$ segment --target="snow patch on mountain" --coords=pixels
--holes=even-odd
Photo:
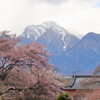
[[[36,41],[40,36],[44,34],[45,31],[46,33],[45,29],[42,28],[42,27],[35,25],[30,25],[26,27],[24,31],[20,36],[20,37],[24,37],[31,38],[33,35],[35,39]]]

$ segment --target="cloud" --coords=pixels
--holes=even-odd
[[[60,5],[69,1],[70,0],[38,0],[36,1],[45,2],[52,5]]]
[[[33,24],[38,25],[36,24],[40,24],[43,22],[47,20],[51,20],[56,22],[67,29],[72,29],[76,31],[75,33],[80,33],[85,34],[90,31],[92,31],[100,33],[100,27],[99,29],[100,23],[100,7],[95,7],[92,5],[94,5],[98,4],[100,0],[0,0],[0,31],[7,29],[7,30],[11,30],[12,33],[17,33],[18,35],[22,33],[24,30],[26,26]]]

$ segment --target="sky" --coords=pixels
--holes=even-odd
[[[46,21],[53,21],[57,23],[72,33],[72,34],[82,36],[80,35],[85,35],[86,33],[91,32],[100,33],[100,0],[0,0],[0,31],[7,30],[12,32],[9,33],[20,35],[28,25],[32,25],[32,24],[36,25],[41,24]]]

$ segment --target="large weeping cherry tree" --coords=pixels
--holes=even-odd
[[[21,40],[15,37],[16,36],[8,35],[3,32],[3,33],[0,37],[0,81],[4,83],[4,88],[2,92],[0,93],[2,94],[4,99],[17,100],[44,100],[55,99],[57,95],[60,91],[60,87],[63,86],[63,81],[64,79],[62,75],[57,73],[53,68],[53,66],[47,61],[49,60],[48,58],[50,55],[45,49],[44,45],[41,44],[37,42],[32,43],[22,46],[18,46],[18,42]]]

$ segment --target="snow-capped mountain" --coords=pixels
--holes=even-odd
[[[75,36],[59,25],[55,22],[51,21],[47,21],[39,25],[30,25],[26,27],[24,31],[19,37],[23,38],[22,39],[21,44],[26,44],[30,42],[38,41],[46,46],[47,46],[47,50],[53,55],[50,58],[50,63],[51,63],[58,67],[60,71],[66,75],[71,74],[72,74],[72,72],[76,70],[80,72],[80,73],[84,71],[87,72],[92,70],[93,71],[100,62],[100,34],[98,34],[91,32],[85,35],[81,40],[79,39]]]
[[[47,21],[39,25],[30,25],[26,27],[24,31],[19,37],[22,37],[22,39],[21,43],[25,44],[31,42],[38,41],[42,43],[46,46],[47,46],[47,48],[50,53],[53,52],[64,51],[75,45],[79,40],[76,36],[75,36],[59,25],[55,22],[51,21]]]

